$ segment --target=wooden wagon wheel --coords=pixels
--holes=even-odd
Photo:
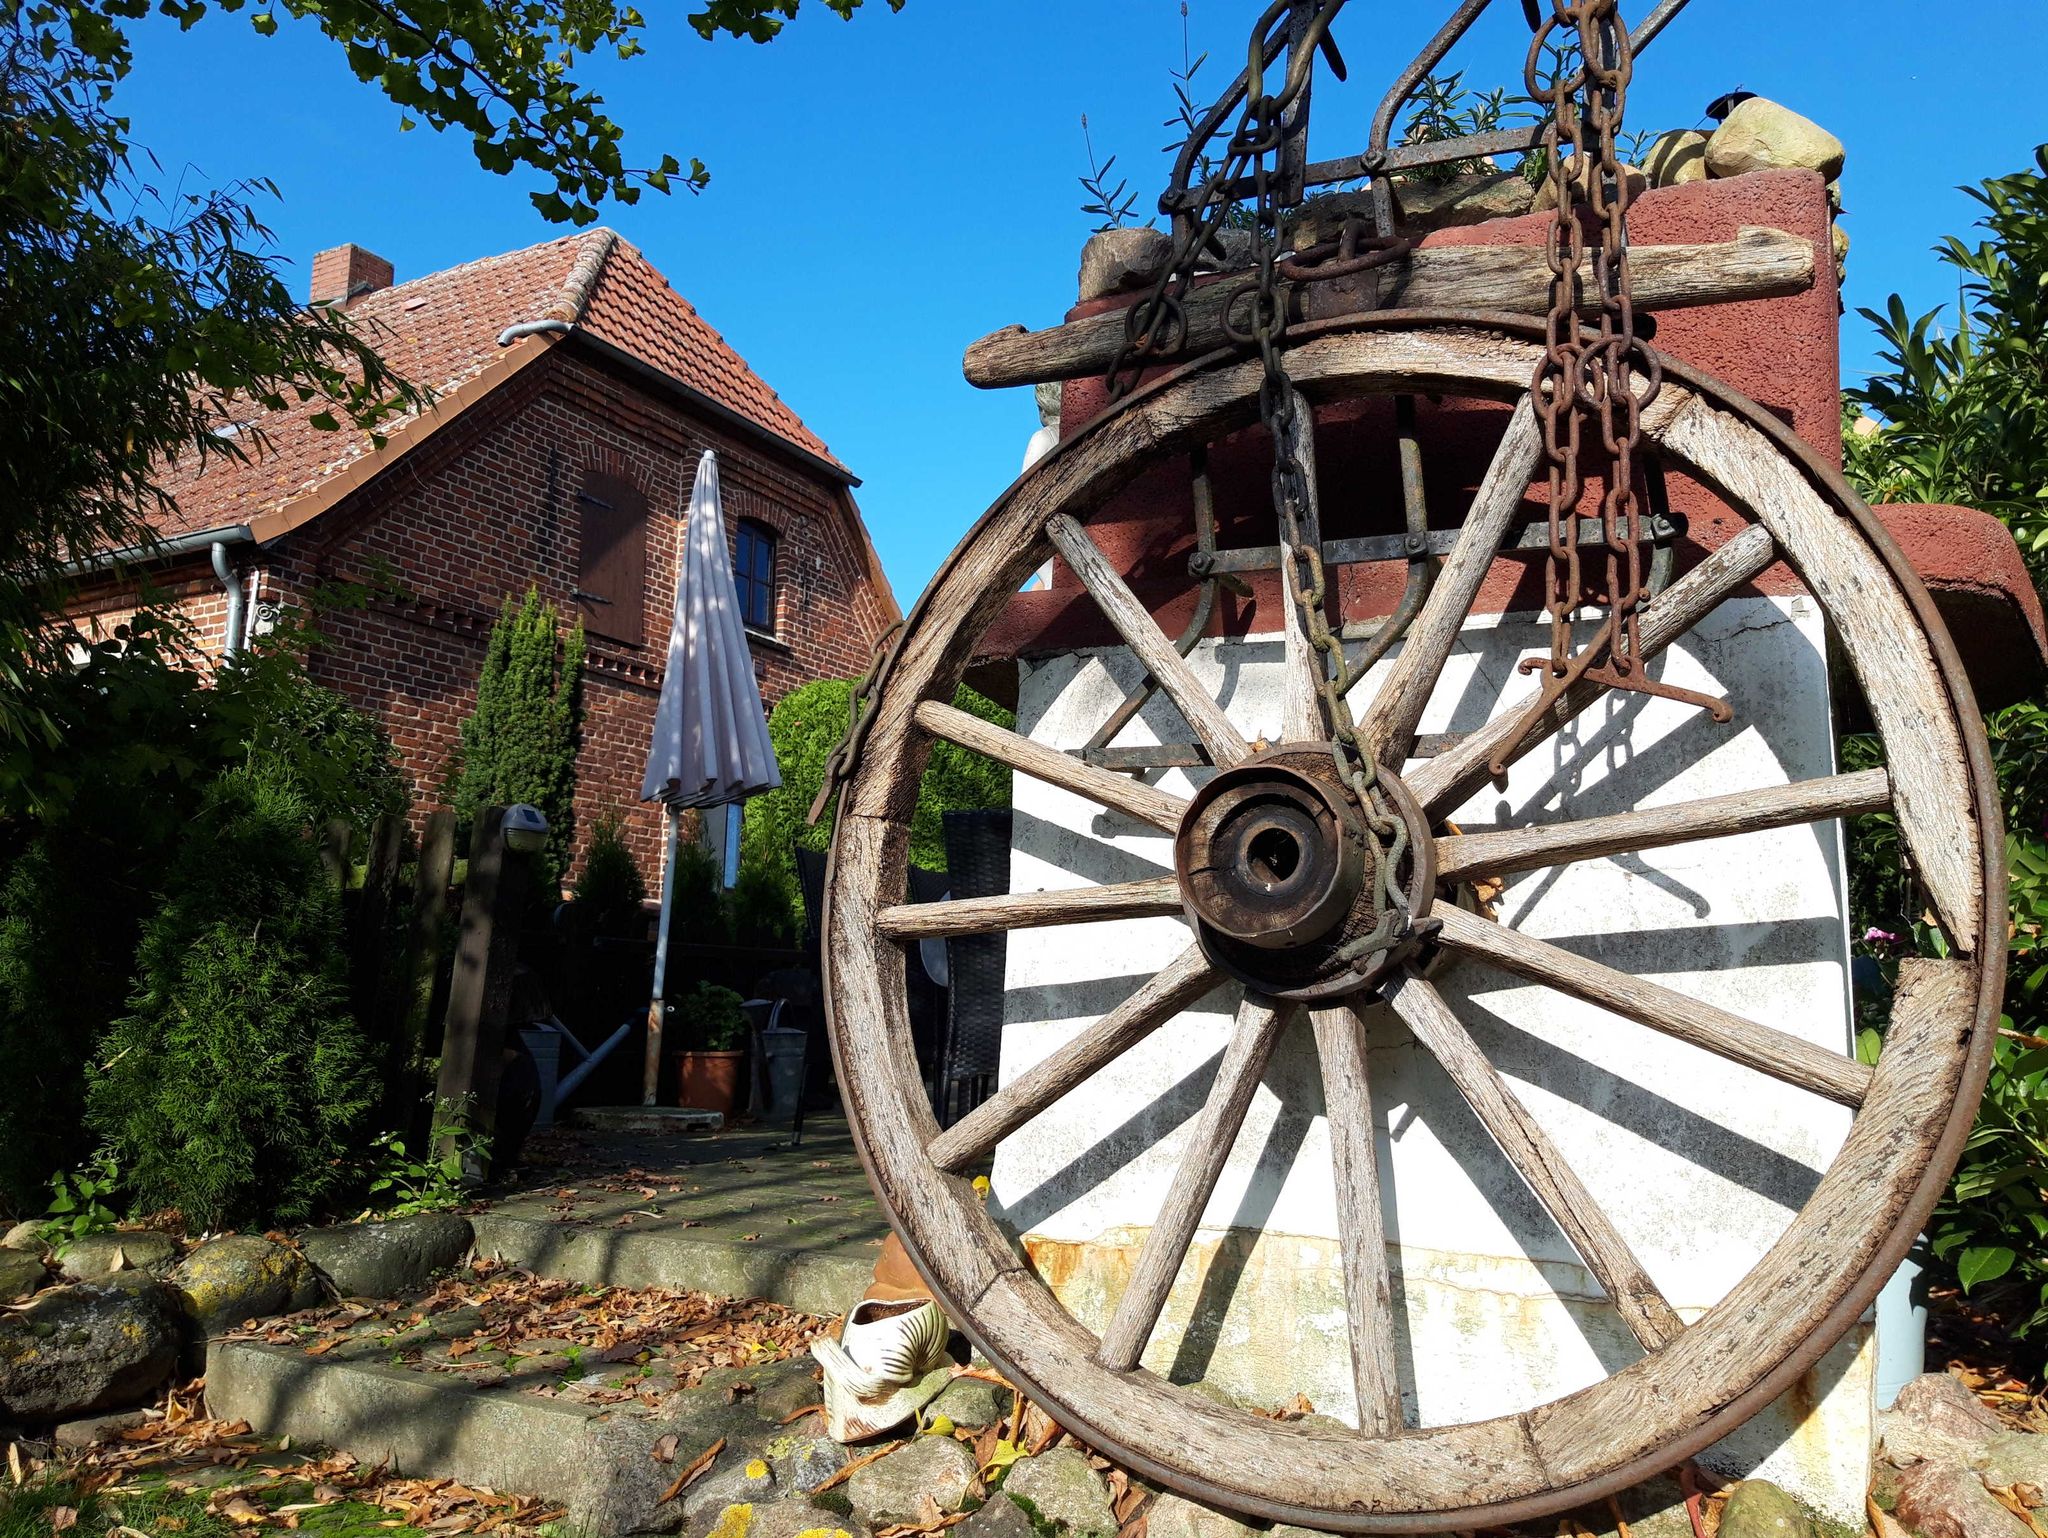
[[[986,1211],[966,1177],[997,1143],[1235,973],[1266,976],[1227,943],[1228,896],[1190,883],[1187,849],[1218,831],[1209,789],[1192,803],[966,716],[947,705],[977,641],[1026,578],[1056,548],[1184,717],[1226,787],[1295,801],[1291,826],[1307,846],[1319,815],[1308,757],[1256,754],[1089,538],[1085,520],[1147,466],[1251,422],[1261,377],[1256,362],[1218,354],[1159,381],[1067,442],[1005,493],[957,550],[921,600],[872,705],[871,730],[842,796],[827,888],[825,955],[837,1069],[864,1160],[891,1219],[945,1307],[991,1359],[1088,1443],[1187,1495],[1258,1517],[1354,1532],[1466,1529],[1558,1511],[1667,1469],[1738,1425],[1790,1386],[1865,1309],[1931,1210],[1970,1122],[1988,1066],[2002,982],[2004,905],[2000,815],[1980,722],[1952,646],[1922,587],[1856,496],[1763,410],[1672,360],[1644,427],[1665,458],[1717,489],[1751,523],[1643,610],[1644,653],[1665,648],[1776,559],[1790,562],[1821,606],[1885,739],[1888,768],[1610,816],[1459,836],[1441,824],[1514,736],[1521,703],[1406,774],[1396,790],[1415,845],[1405,875],[1452,962],[1465,953],[1855,1110],[1846,1142],[1780,1238],[1717,1306],[1684,1325],[1573,1171],[1412,957],[1347,996],[1320,962],[1247,990],[1194,1135],[1109,1325],[1099,1338],[1069,1315]],[[1461,879],[1848,815],[1888,805],[1949,945],[1947,959],[1904,962],[1882,1057],[1874,1070],[1780,1031],[1486,922],[1441,898]],[[1465,1425],[1402,1426],[1362,1032],[1354,1004],[1388,1003],[1429,1051],[1595,1276],[1646,1354],[1598,1383],[1526,1412]],[[1328,1108],[1360,1429],[1275,1421],[1215,1404],[1137,1366],[1282,1025],[1310,1007]],[[924,937],[1179,914],[1201,931],[1180,959],[949,1130],[936,1126],[914,1063],[904,995],[905,944]],[[1360,706],[1360,734],[1397,765],[1539,457],[1527,389],[1538,347],[1527,324],[1502,317],[1381,314],[1303,330],[1290,339],[1289,374],[1316,403],[1401,391],[1521,402],[1432,592],[1381,688]],[[1106,887],[912,905],[905,903],[909,818],[930,744],[942,737],[1176,836],[1181,875]],[[1315,720],[1307,648],[1289,625],[1288,730]],[[1598,699],[1594,685],[1565,694],[1523,751]]]

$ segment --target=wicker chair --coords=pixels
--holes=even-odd
[[[933,1089],[933,1111],[941,1126],[951,1125],[986,1099],[996,1088],[1003,1022],[1007,936],[999,934],[948,939],[949,990],[946,1028]],[[944,827],[951,893],[956,899],[1004,894],[1009,891],[1012,814],[1006,809],[946,813]]]

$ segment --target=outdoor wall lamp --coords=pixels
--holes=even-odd
[[[516,853],[527,854],[537,853],[545,847],[550,825],[544,813],[533,805],[521,803],[506,808],[502,823],[502,832],[507,847]]]

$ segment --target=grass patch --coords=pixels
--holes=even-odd
[[[42,1479],[0,1493],[0,1538],[103,1538],[122,1526],[158,1538],[245,1538],[252,1529],[238,1526],[209,1509],[206,1493],[130,1488],[82,1494],[78,1485],[67,1479]],[[339,1538],[427,1538],[420,1528],[393,1523],[389,1513],[369,1503],[345,1500],[326,1503],[297,1513],[299,1530]],[[311,1484],[267,1488],[253,1496],[268,1512],[313,1501]],[[284,1523],[271,1518],[259,1530],[283,1531]]]

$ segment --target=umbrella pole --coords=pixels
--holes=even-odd
[[[674,879],[679,839],[680,809],[671,805],[666,807],[667,827],[664,852],[659,930],[654,963],[652,994],[647,1016],[646,1046],[643,1079],[643,1106],[654,1106],[658,1092],[665,1006],[665,990],[669,939],[674,898]]]

